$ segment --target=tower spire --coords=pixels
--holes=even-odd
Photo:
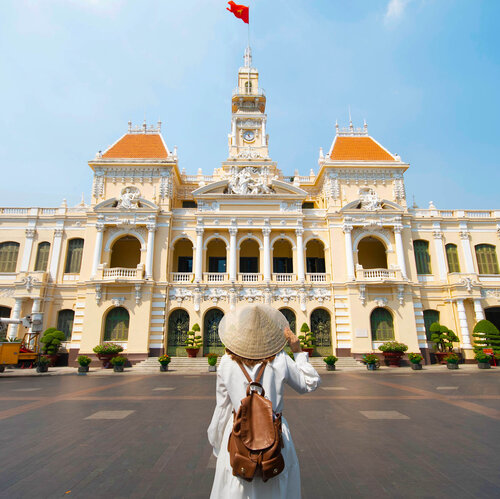
[[[249,44],[245,50],[244,57],[244,67],[249,68],[251,68],[252,62],[252,55],[250,46]]]

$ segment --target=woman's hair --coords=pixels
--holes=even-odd
[[[230,356],[233,361],[242,363],[249,367],[252,367],[260,363],[265,362],[272,362],[274,359],[276,355],[269,357],[261,359],[250,359],[243,357],[240,356],[232,352],[227,348],[226,349],[226,353]]]

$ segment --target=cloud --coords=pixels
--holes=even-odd
[[[385,15],[385,22],[394,22],[398,21],[402,17],[407,6],[412,0],[389,0],[389,1]]]

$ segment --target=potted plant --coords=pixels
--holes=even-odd
[[[472,335],[474,338],[474,350],[476,353],[480,352],[484,353],[482,349],[489,349],[493,351],[493,354],[489,357],[488,361],[496,365],[495,361],[500,355],[500,332],[496,326],[491,322],[487,320],[480,320],[474,327]]]
[[[102,362],[103,368],[110,368],[111,364],[110,362],[112,358],[116,356],[123,351],[123,346],[110,342],[106,342],[93,348],[93,350],[97,355],[97,356]]]
[[[376,370],[378,367],[379,362],[378,357],[374,354],[366,354],[362,356],[362,361],[366,366],[368,370]]]
[[[78,356],[77,361],[79,364],[78,373],[81,374],[85,374],[90,371],[89,370],[89,366],[91,362],[91,358],[87,356],[83,355],[79,355],[81,356]]]
[[[457,354],[451,352],[450,351],[445,358],[445,360],[447,364],[447,368],[450,369],[458,369],[459,367],[458,365],[460,358]]]
[[[409,352],[408,357],[410,361],[412,370],[422,370],[422,366],[421,361],[423,360],[423,356],[419,353],[410,353]]]
[[[336,363],[338,359],[336,356],[332,355],[331,355],[324,358],[323,359],[323,360],[326,364],[326,368],[328,371],[332,371],[335,370],[335,363]]]
[[[431,336],[430,340],[435,344],[436,350],[435,354],[438,360],[438,363],[446,363],[446,358],[448,354],[452,352],[453,348],[453,343],[460,341],[456,334],[445,326],[441,325],[437,322],[430,325]]]
[[[161,356],[160,356],[158,360],[160,364],[160,370],[161,372],[165,372],[168,371],[168,366],[171,361],[171,357],[165,354]]]
[[[118,356],[115,356],[110,359],[110,363],[112,364],[114,372],[123,372],[124,370],[124,366],[127,361],[127,358],[122,356],[116,355]]]
[[[393,367],[399,367],[401,359],[408,348],[408,346],[402,343],[395,341],[390,341],[384,343],[377,348],[383,352],[384,358],[386,365]]]
[[[309,327],[307,323],[303,323],[300,330],[303,334],[298,336],[302,350],[308,353],[310,358],[312,355],[314,350],[315,342],[315,335],[311,332]]]
[[[478,363],[478,368],[481,369],[489,369],[491,368],[490,361],[490,355],[487,354],[481,351],[480,351],[475,354],[475,359]]]
[[[187,334],[187,339],[185,340],[186,348],[187,355],[191,358],[195,358],[203,344],[201,336],[197,334],[200,330],[199,324],[195,323],[192,328]]]
[[[215,353],[209,353],[207,356],[207,360],[209,365],[209,369],[208,367],[209,372],[215,372],[217,368],[216,366],[217,362],[218,355]]]
[[[62,343],[66,338],[64,333],[60,331],[55,328],[47,328],[40,339],[40,341],[42,344],[42,353],[48,357],[50,361],[50,367],[55,366],[57,359],[57,355]]]
[[[51,359],[48,356],[42,355],[38,358],[36,371],[39,373],[43,373],[48,372],[48,368],[51,363]]]

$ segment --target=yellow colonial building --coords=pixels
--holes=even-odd
[[[168,147],[158,126],[131,127],[117,142],[88,162],[93,174],[91,205],[53,208],[0,208],[0,315],[18,318],[37,311],[44,313],[44,327],[56,327],[66,332],[70,363],[79,353],[90,354],[94,346],[106,340],[121,343],[132,362],[161,354],[184,355],[186,332],[196,323],[200,325],[204,346],[199,355],[222,350],[216,330],[223,315],[239,304],[255,302],[270,304],[283,312],[294,329],[306,322],[317,335],[317,354],[360,357],[390,338],[409,344],[409,351],[429,353],[428,326],[437,319],[459,335],[461,351],[470,358],[473,325],[485,317],[500,326],[500,276],[496,251],[500,235],[500,210],[439,210],[431,203],[426,210],[408,206],[403,175],[410,165],[369,136],[367,126],[338,128],[327,153],[320,150],[318,165],[308,176],[285,176],[269,156],[265,92],[259,87],[259,76],[248,48],[233,96],[227,159],[210,174],[188,175],[178,169],[177,151]],[[21,336],[23,327],[10,325],[9,336]]]

